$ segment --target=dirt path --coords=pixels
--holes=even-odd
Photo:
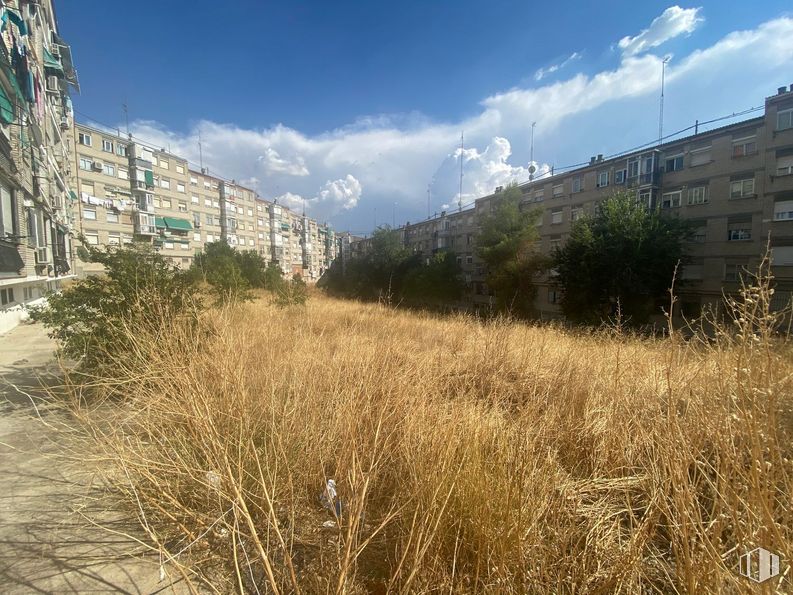
[[[123,532],[139,533],[134,521],[107,509],[108,497],[90,469],[80,462],[78,452],[64,457],[64,439],[55,428],[68,423],[68,416],[39,404],[39,419],[30,399],[8,383],[21,387],[40,386],[39,377],[55,382],[54,345],[40,325],[21,325],[0,338],[0,593],[184,593],[189,592],[175,575],[173,584],[167,579],[161,583],[157,558],[145,553],[145,548],[133,540],[96,526],[86,518]]]

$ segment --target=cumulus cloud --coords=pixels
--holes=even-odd
[[[304,196],[310,215],[363,233],[371,229],[373,211],[379,204],[385,213],[398,201],[397,217],[403,220],[426,217],[428,185],[431,181],[431,210],[458,203],[460,158],[464,164],[463,202],[469,201],[513,180],[526,181],[531,123],[537,121],[536,139],[539,175],[552,164],[576,163],[605,150],[605,143],[620,143],[613,149],[622,149],[653,139],[658,123],[647,111],[648,101],[655,102],[660,83],[660,58],[643,50],[695,27],[699,9],[688,9],[687,17],[671,18],[685,9],[666,10],[647,30],[624,42],[618,65],[590,75],[580,73],[562,80],[490,94],[481,103],[481,109],[464,120],[440,123],[415,114],[363,116],[348,126],[312,135],[281,125],[258,130],[206,121],[195,122],[189,130],[180,134],[152,121],[133,122],[134,135],[198,162],[198,132],[202,140],[204,164],[216,173],[254,185],[262,196],[302,210]],[[757,103],[757,95],[780,85],[779,72],[793,61],[793,19],[785,17],[769,21],[753,29],[729,33],[713,45],[680,56],[668,66],[667,121],[674,121],[676,105],[690,119],[722,115]],[[745,75],[738,80],[731,74],[735,63],[741,63]],[[459,152],[460,131],[465,130],[466,149]],[[659,32],[658,21],[678,23]],[[589,137],[582,132],[582,125],[589,126]]]
[[[535,81],[539,81],[547,76],[556,72],[562,69],[570,63],[579,59],[583,56],[578,52],[574,52],[560,63],[552,65],[546,68],[541,68],[536,71],[534,77]]]
[[[260,155],[258,159],[268,173],[282,173],[293,176],[305,176],[309,175],[309,171],[305,164],[304,158],[298,155],[291,160],[282,158],[278,151],[271,147],[267,147],[263,155]]]
[[[693,32],[704,19],[700,14],[701,8],[684,9],[676,5],[666,9],[660,16],[653,20],[650,26],[634,37],[628,36],[624,37],[617,43],[623,54],[629,56],[641,53],[658,46],[675,37]]]

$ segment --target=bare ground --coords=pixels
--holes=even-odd
[[[58,383],[58,368],[53,354],[55,346],[40,325],[24,324],[0,337],[0,593],[181,593],[189,591],[174,571],[161,582],[159,559],[129,535],[140,535],[137,522],[113,510],[113,500],[81,453],[70,444],[68,429],[70,420],[67,414],[41,400],[42,383]]]

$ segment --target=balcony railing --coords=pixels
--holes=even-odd
[[[630,188],[645,186],[657,186],[660,184],[661,172],[656,171],[637,175],[639,176],[629,176],[626,181],[626,186]]]

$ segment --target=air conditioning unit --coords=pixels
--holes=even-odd
[[[56,92],[60,92],[59,77],[52,75],[47,76],[46,83],[46,87],[47,91]]]
[[[96,162],[96,161],[92,163],[92,169],[95,171],[99,172],[103,171],[103,167],[101,162]]]
[[[49,247],[40,247],[35,249],[35,261],[37,265],[50,264]]]
[[[62,116],[60,120],[60,128],[63,130],[67,130],[71,127],[70,126],[69,118],[65,116]]]

